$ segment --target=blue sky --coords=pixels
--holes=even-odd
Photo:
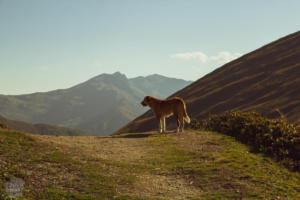
[[[227,62],[277,39],[286,35],[300,30],[300,0],[253,0],[249,1],[231,0],[126,0],[32,0],[0,0],[0,94],[21,94],[70,87],[102,73],[111,73],[119,71],[131,77],[156,73],[172,77],[182,78],[188,80],[196,80]]]

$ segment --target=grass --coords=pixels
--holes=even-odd
[[[172,174],[179,174],[194,185],[200,188],[203,192],[200,199],[275,199],[279,198],[284,199],[300,199],[300,177],[298,173],[294,173],[289,171],[277,163],[261,154],[256,154],[250,153],[249,147],[238,142],[233,138],[219,134],[210,132],[201,132],[201,134],[212,135],[213,137],[200,142],[203,145],[207,144],[214,145],[218,145],[221,151],[211,152],[196,152],[191,150],[178,147],[178,141],[173,141],[172,138],[161,136],[149,138],[152,144],[158,146],[156,156],[148,163],[155,168],[163,166]]]
[[[137,161],[116,160],[112,157],[104,158],[90,156],[75,153],[72,149],[62,149],[51,142],[43,143],[30,135],[7,130],[0,132],[0,199],[8,199],[3,188],[6,180],[12,176],[24,179],[25,186],[22,199],[60,200],[69,199],[81,200],[108,199],[127,200],[174,199],[284,199],[300,199],[300,177],[299,173],[289,171],[264,155],[251,153],[249,147],[238,142],[234,138],[213,132],[191,131],[181,135],[169,134],[165,135],[153,134],[147,134],[137,138],[132,134],[122,135],[126,143],[134,143],[137,152],[141,150],[149,152],[146,157]],[[97,142],[101,140],[96,138],[92,141]],[[108,140],[114,142],[114,137]]]
[[[59,151],[53,146],[39,143],[28,135],[12,131],[0,131],[0,159],[1,163],[0,172],[0,186],[1,198],[6,198],[3,184],[9,177],[13,176],[21,178],[26,182],[23,195],[24,199],[97,199],[142,199],[137,197],[117,193],[116,186],[131,184],[136,181],[136,177],[132,173],[133,167],[127,164],[110,161],[109,160],[91,159],[87,161],[80,161],[75,159],[70,155]]]
[[[90,197],[84,196],[77,194],[70,193],[56,190],[57,189],[46,189],[41,195],[40,193],[40,197],[41,199],[50,200],[65,200],[69,199],[78,200],[91,200],[94,198]]]

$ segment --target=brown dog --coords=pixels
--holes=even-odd
[[[159,132],[162,133],[166,131],[166,129],[165,118],[174,115],[177,125],[177,134],[179,131],[183,132],[184,130],[184,121],[185,121],[190,124],[190,119],[188,115],[187,115],[185,102],[181,98],[177,97],[173,97],[165,100],[160,99],[150,96],[146,96],[142,102],[140,103],[144,106],[148,106],[151,108],[155,115],[159,123]]]

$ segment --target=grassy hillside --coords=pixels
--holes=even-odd
[[[181,90],[172,95],[181,97],[186,101],[188,112],[191,118],[200,119],[206,118],[211,114],[218,114],[228,110],[256,111],[267,117],[274,118],[281,117],[278,110],[291,122],[300,124],[300,35],[300,31],[271,43],[245,55],[221,67]],[[150,131],[157,127],[157,122],[150,110],[127,125],[120,129],[117,133],[135,132]],[[169,121],[174,125],[174,120]]]
[[[0,190],[2,200],[6,196],[3,186],[12,176],[22,178],[25,182],[23,199],[75,199],[79,200],[96,199],[206,199],[300,199],[300,174],[289,171],[264,155],[251,153],[249,148],[230,137],[211,132],[195,131],[189,131],[181,135],[171,133],[164,135],[155,134],[151,132],[140,134],[127,134],[117,137],[75,136],[53,136],[31,135],[4,130],[0,130]]]
[[[139,103],[144,96],[150,94],[154,94],[160,97],[167,97],[167,96],[191,83],[191,82],[178,79],[170,78],[158,75],[129,79],[123,74],[118,72],[113,74],[102,74],[91,79],[85,82],[68,89],[58,90],[42,93],[37,93],[25,95],[0,95],[0,114],[9,119],[28,122],[30,123],[49,124],[62,126],[81,130],[95,135],[100,134],[108,135],[124,125],[139,115],[146,111]]]
[[[211,131],[214,131],[229,135],[241,142],[250,145],[253,149],[253,151],[266,153],[265,154],[272,157],[283,164],[290,169],[300,172],[300,126],[296,126],[293,124],[289,123],[285,120],[265,118],[254,112],[228,112],[218,115],[212,115],[208,118],[200,121],[193,120],[190,126],[194,129],[203,129]]]

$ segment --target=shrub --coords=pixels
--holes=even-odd
[[[2,123],[0,123],[0,128],[5,129],[9,128],[8,127],[6,124]]]
[[[195,120],[191,123],[191,127],[195,129],[204,128],[204,129],[223,133],[234,137],[241,142],[251,145],[257,150],[272,156],[279,160],[291,169],[300,170],[300,134],[295,125],[292,124],[284,120],[263,118],[260,114],[253,112],[234,112],[230,111],[219,115],[212,115],[207,119],[200,121]]]

